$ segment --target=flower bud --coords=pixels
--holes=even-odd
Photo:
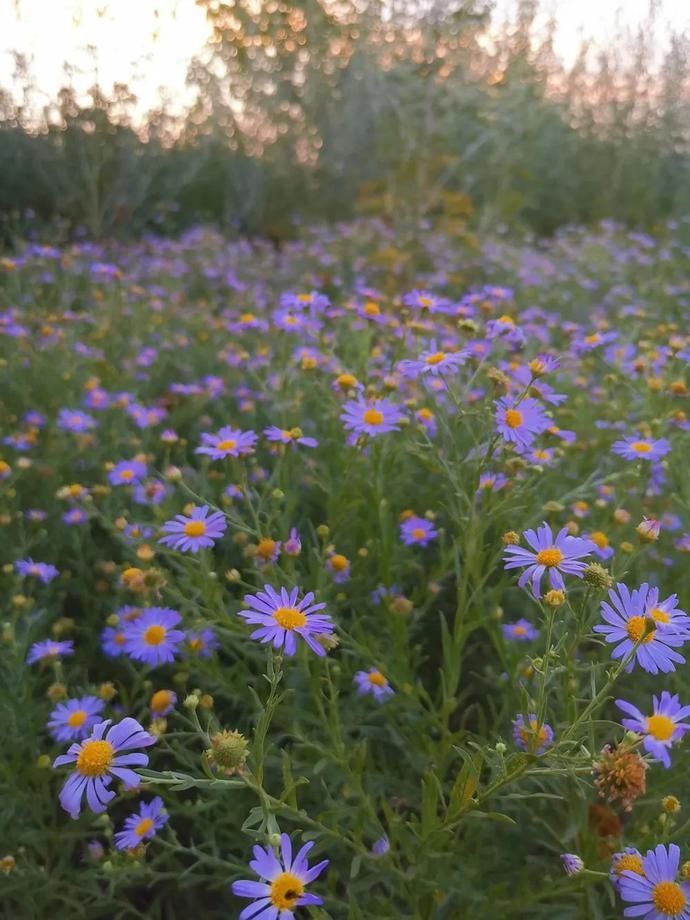
[[[613,584],[613,579],[607,570],[602,566],[596,563],[592,563],[586,566],[583,575],[583,580],[589,585],[600,590],[608,590]]]
[[[205,752],[209,765],[214,769],[226,776],[231,776],[235,774],[241,774],[244,770],[246,760],[249,754],[249,745],[243,734],[237,731],[228,731],[224,730],[211,735],[211,747]]]
[[[562,606],[565,602],[566,597],[565,592],[559,589],[552,589],[545,594],[543,599],[545,604],[550,607],[555,608]]]
[[[637,526],[636,531],[640,539],[640,541],[644,543],[657,541],[659,537],[661,526],[660,522],[654,519],[649,519],[645,517]]]

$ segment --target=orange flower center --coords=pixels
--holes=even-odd
[[[169,690],[159,690],[152,695],[150,703],[151,709],[155,712],[161,712],[167,708],[171,702],[171,694]]]
[[[81,775],[89,777],[100,777],[106,773],[111,765],[115,754],[112,744],[105,740],[90,740],[83,744],[76,762],[76,769]]]
[[[564,556],[561,550],[555,547],[551,547],[538,552],[536,556],[536,561],[538,565],[542,565],[549,568],[558,566],[563,560]]]
[[[269,538],[262,538],[257,545],[256,554],[263,558],[271,558],[275,550],[275,541]]]
[[[427,365],[435,366],[441,363],[445,359],[446,355],[444,352],[439,351],[426,357],[425,361]]]
[[[620,875],[627,870],[633,872],[641,876],[645,876],[644,870],[642,864],[642,856],[635,854],[624,854],[617,862],[615,868],[616,875]]]
[[[425,538],[426,534],[425,530],[421,528],[414,528],[412,531],[413,538],[417,540],[421,540]]]
[[[206,531],[206,524],[200,520],[193,520],[188,522],[184,526],[184,534],[189,537],[198,537],[204,535]]]
[[[143,635],[143,639],[147,644],[155,646],[159,645],[164,641],[167,631],[162,625],[152,625],[146,629]]]
[[[272,906],[281,910],[292,910],[295,906],[296,902],[304,892],[304,885],[296,876],[288,872],[283,872],[272,881],[270,897]]]
[[[665,611],[659,608],[655,608],[650,611],[646,614],[649,616],[655,621],[663,624],[667,624],[670,622],[670,618],[669,614]]]
[[[384,415],[379,409],[370,408],[364,412],[363,419],[366,424],[376,426],[381,425],[384,420]]]
[[[375,671],[368,674],[368,679],[369,683],[375,686],[383,688],[387,685],[387,680],[379,671]]]
[[[681,887],[677,883],[669,881],[662,881],[653,886],[652,893],[652,898],[654,906],[660,914],[670,917],[675,917],[682,912],[687,903],[686,897]]]
[[[141,838],[149,831],[154,827],[154,821],[149,817],[143,819],[136,825],[135,830],[136,835]]]
[[[349,374],[340,374],[336,381],[337,385],[344,389],[355,387],[357,383],[357,379],[353,375]]]
[[[380,310],[377,304],[373,302],[367,302],[364,306],[364,311],[367,315],[374,316],[380,315]]]
[[[630,445],[632,450],[637,453],[644,454],[651,452],[652,446],[646,441],[638,441],[634,442]]]
[[[123,480],[129,481],[134,478],[134,472],[130,469],[126,469],[121,471],[120,475]]]
[[[340,572],[346,570],[348,566],[348,559],[344,556],[340,554],[335,554],[330,557],[330,564],[332,568],[336,571]]]
[[[525,627],[521,625],[516,625],[513,630],[513,634],[516,636],[523,636],[525,635],[527,631]]]
[[[278,625],[289,631],[305,626],[307,619],[306,615],[294,607],[279,607],[274,611],[273,616]]]
[[[237,442],[231,439],[227,439],[222,441],[217,444],[217,449],[225,451],[230,451],[236,448]]]
[[[674,723],[671,718],[660,714],[656,714],[647,718],[646,723],[647,731],[656,741],[667,741],[672,737],[674,730]]]
[[[512,429],[520,427],[523,423],[523,417],[522,413],[515,409],[508,409],[505,413],[504,419],[507,426]]]
[[[630,639],[635,643],[641,640],[644,633],[646,617],[638,615],[630,618],[626,624],[626,630]],[[643,640],[645,644],[650,642],[655,635],[656,630],[652,630]]]
[[[603,532],[598,531],[590,534],[590,538],[595,544],[598,548],[603,549],[607,548],[609,545],[609,540]]]
[[[79,728],[84,724],[87,718],[87,714],[85,710],[75,710],[67,717],[67,725],[72,728]]]

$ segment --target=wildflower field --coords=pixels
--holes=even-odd
[[[690,728],[690,622],[689,319],[690,221],[667,222],[652,236],[605,223],[591,231],[563,229],[547,243],[428,222],[396,227],[375,218],[304,228],[291,242],[229,241],[212,229],[195,228],[176,239],[22,247],[0,261],[0,915],[120,920],[369,918],[690,918],[690,785],[685,734]]]

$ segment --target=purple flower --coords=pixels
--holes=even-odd
[[[134,501],[138,504],[149,505],[157,505],[162,503],[168,491],[166,485],[162,481],[156,480],[149,480],[145,482],[139,482],[134,486],[133,497]]]
[[[53,660],[66,656],[74,654],[74,644],[72,640],[59,641],[49,640],[44,640],[33,644],[27,657],[27,663],[31,664],[38,661]]]
[[[612,452],[619,455],[628,460],[639,460],[656,461],[664,457],[671,449],[671,443],[666,439],[653,440],[653,439],[632,436],[615,442],[612,446]]]
[[[115,798],[115,793],[107,788],[111,783],[113,776],[124,784],[126,790],[139,786],[139,776],[132,770],[131,766],[148,766],[149,757],[141,752],[120,754],[121,751],[130,751],[155,744],[157,739],[146,731],[135,719],[127,717],[114,726],[109,719],[95,725],[91,736],[80,743],[73,743],[66,754],[58,756],[53,763],[53,768],[74,763],[75,769],[62,788],[59,798],[61,806],[75,819],[79,816],[84,792],[89,808],[96,813],[104,812],[108,802]]]
[[[169,818],[164,808],[163,800],[159,797],[155,797],[148,803],[141,803],[139,811],[126,818],[122,830],[114,835],[114,841],[117,849],[123,850],[136,848],[145,840],[151,840],[159,829],[163,827]]]
[[[299,445],[307,447],[314,448],[318,446],[318,441],[313,438],[304,436],[302,430],[298,427],[290,429],[281,429],[275,426],[271,426],[263,430],[264,435],[270,442],[293,446]]]
[[[583,870],[584,866],[583,860],[575,854],[565,853],[561,854],[561,858],[564,870],[568,876],[572,876],[576,875]]]
[[[121,461],[115,465],[108,475],[109,482],[113,485],[128,485],[137,482],[146,476],[147,472],[146,464],[136,460],[129,461]]]
[[[454,373],[464,364],[469,356],[469,352],[445,351],[436,349],[436,343],[432,341],[430,349],[422,353],[418,359],[399,361],[397,367],[402,375],[411,379],[417,379],[426,375],[436,376]]]
[[[44,584],[49,584],[59,573],[58,569],[51,564],[36,562],[31,558],[15,561],[15,570],[21,575],[25,577],[30,576],[38,578]]]
[[[438,536],[438,532],[430,520],[414,515],[404,520],[401,524],[400,529],[401,538],[406,546],[417,545],[426,547],[430,541],[435,540]]]
[[[353,439],[362,434],[373,437],[393,431],[399,430],[399,422],[405,417],[400,409],[391,401],[387,399],[367,399],[360,395],[356,399],[350,400],[344,403],[342,412],[340,417],[346,429],[352,433]]]
[[[293,860],[291,840],[287,834],[281,834],[281,859],[279,860],[272,849],[255,846],[253,850],[254,859],[249,863],[250,867],[259,877],[261,881],[241,880],[232,883],[232,891],[236,896],[252,899],[253,903],[239,913],[242,920],[253,918],[264,920],[286,920],[295,916],[293,910],[302,906],[323,904],[323,899],[315,895],[306,893],[306,886],[317,878],[328,865],[329,860],[323,860],[309,870],[306,856],[314,845],[311,841],[304,845]]]
[[[225,532],[227,526],[224,514],[220,512],[215,512],[209,515],[209,506],[194,506],[189,516],[177,515],[175,519],[164,523],[162,530],[165,534],[158,542],[180,551],[196,553],[201,549],[213,547],[216,540],[220,539]]]
[[[521,713],[513,721],[513,738],[517,747],[534,754],[540,755],[552,744],[554,735],[552,728],[547,723],[539,724],[536,714],[530,712],[527,723]]]
[[[609,878],[614,887],[618,890],[620,886],[620,880],[622,873],[628,871],[644,877],[644,870],[642,864],[643,857],[639,850],[628,846],[624,851],[616,853],[612,856]]]
[[[441,298],[428,291],[415,289],[403,296],[402,301],[404,305],[413,309],[423,311],[429,311],[430,313],[445,312],[448,305],[448,301]]]
[[[76,433],[81,433],[89,430],[96,426],[96,421],[86,413],[79,410],[65,409],[61,409],[58,415],[57,424],[59,428]]]
[[[635,905],[625,909],[625,916],[643,917],[647,920],[690,920],[690,883],[677,881],[680,858],[680,848],[673,843],[667,848],[660,843],[654,850],[649,850],[642,860],[643,875],[627,869],[622,872],[619,879],[619,893],[622,900]]]
[[[76,508],[72,508],[65,512],[61,517],[62,522],[70,526],[80,526],[88,522],[88,514],[84,509]]]
[[[687,613],[678,607],[678,598],[676,594],[671,595],[662,601],[659,600],[659,589],[655,587],[649,587],[646,593],[644,604],[644,614],[654,620],[661,628],[669,626],[679,633],[684,632],[690,636],[690,618]],[[648,587],[645,583],[640,590]]]
[[[544,523],[535,531],[530,529],[523,534],[532,549],[511,545],[506,547],[504,559],[506,569],[526,568],[518,580],[518,586],[523,587],[530,581],[532,592],[536,598],[540,596],[542,576],[548,571],[551,588],[565,590],[565,584],[561,573],[569,574],[581,578],[586,567],[586,563],[579,561],[582,557],[591,554],[596,546],[589,540],[570,536],[564,527],[554,539],[551,528],[548,524]]]
[[[163,718],[172,711],[177,702],[177,696],[174,691],[167,689],[161,689],[153,693],[150,700],[149,705],[153,719]]]
[[[387,679],[381,672],[372,667],[369,671],[360,671],[356,672],[353,679],[359,695],[372,695],[379,703],[383,703],[387,699],[394,695],[394,691],[391,687]]]
[[[104,703],[101,699],[93,696],[87,696],[79,698],[71,699],[58,704],[51,713],[47,728],[54,739],[61,742],[80,740],[86,737],[96,723],[100,721]]]
[[[120,626],[108,626],[103,629],[101,633],[101,647],[104,653],[109,657],[119,657],[124,651],[125,640],[126,642],[124,627]]]
[[[325,607],[324,603],[314,604],[314,595],[311,591],[298,601],[299,589],[295,587],[289,592],[283,587],[278,594],[270,585],[264,585],[264,591],[254,595],[245,595],[244,602],[250,609],[241,610],[237,613],[250,624],[260,626],[251,634],[251,638],[259,639],[263,643],[271,642],[276,649],[283,647],[287,655],[294,655],[297,647],[296,636],[301,637],[318,656],[325,656],[325,649],[315,637],[320,635],[329,636],[333,633],[334,625],[330,615],[317,613]]]
[[[283,551],[286,555],[294,557],[299,556],[301,552],[302,546],[298,531],[295,527],[291,528],[289,537],[283,544]]]
[[[508,623],[502,624],[502,630],[504,638],[525,642],[535,640],[539,635],[539,631],[527,620],[522,618],[513,623]]]
[[[334,583],[341,584],[349,580],[351,567],[350,562],[347,557],[339,553],[331,553],[328,557],[325,564],[327,569],[333,578]]]
[[[607,643],[618,643],[611,653],[613,659],[626,658],[635,648],[635,653],[625,669],[631,672],[636,660],[643,669],[653,674],[673,672],[676,663],[685,664],[685,658],[673,649],[683,646],[688,634],[684,631],[674,627],[671,623],[657,625],[657,621],[645,614],[649,587],[646,583],[631,593],[624,584],[619,583],[608,592],[611,603],[602,602],[601,611],[605,624],[594,626],[593,631],[603,635]]]
[[[220,644],[213,629],[209,628],[187,632],[186,639],[186,647],[189,652],[194,655],[201,658],[210,658],[214,652],[219,648]]]
[[[479,495],[491,491],[498,491],[504,488],[508,483],[507,477],[501,473],[494,473],[486,471],[480,475],[479,485],[476,494]]]
[[[496,408],[496,422],[497,430],[506,441],[524,448],[532,444],[537,435],[545,431],[551,423],[545,414],[543,406],[535,399],[528,397],[517,404],[511,399],[504,397],[494,402]]]
[[[667,691],[663,691],[660,697],[653,696],[653,711],[651,716],[644,716],[638,708],[624,700],[616,700],[617,707],[632,717],[620,720],[623,727],[644,736],[643,745],[646,751],[668,768],[671,766],[669,750],[675,742],[682,740],[685,733],[690,730],[690,724],[681,721],[690,715],[690,706],[681,706],[678,694],[672,696]]]
[[[387,854],[390,849],[390,844],[388,838],[384,835],[376,840],[372,846],[371,850],[373,855],[377,857],[381,857]]]
[[[133,659],[142,661],[151,666],[156,666],[173,661],[179,645],[184,639],[184,633],[174,628],[181,620],[180,613],[168,608],[151,607],[144,608],[140,616],[126,625],[124,651]]]
[[[243,431],[225,426],[216,434],[202,433],[202,445],[196,449],[194,453],[207,455],[213,460],[218,460],[230,457],[242,457],[253,453],[255,444],[258,438],[254,431]]]

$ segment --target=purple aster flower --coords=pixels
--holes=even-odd
[[[557,356],[542,353],[530,360],[527,366],[533,377],[539,377],[552,372],[560,366],[560,360]]]
[[[58,569],[51,564],[36,562],[31,558],[23,560],[19,560],[15,562],[15,569],[17,573],[25,577],[30,576],[38,578],[44,584],[49,584],[59,573]]]
[[[89,517],[87,512],[83,509],[77,508],[72,508],[62,514],[61,521],[69,526],[80,526],[88,522]]]
[[[207,455],[213,460],[218,460],[230,457],[242,457],[253,453],[258,436],[252,431],[244,431],[225,426],[216,434],[202,433],[202,445],[196,449],[194,453]]]
[[[281,860],[277,857],[272,848],[263,848],[257,845],[253,849],[254,859],[249,863],[250,867],[259,877],[261,881],[241,880],[232,883],[232,891],[235,896],[252,899],[253,903],[240,913],[241,920],[279,920],[287,920],[294,917],[294,910],[302,906],[323,904],[323,899],[315,895],[306,893],[306,886],[317,878],[328,865],[329,860],[323,860],[310,869],[307,862],[307,855],[314,845],[313,841],[306,843],[292,860],[292,844],[288,834],[281,834]]]
[[[436,376],[454,373],[464,364],[469,356],[469,351],[444,351],[436,348],[436,343],[432,341],[430,349],[422,353],[418,359],[399,361],[397,367],[401,374],[410,379],[417,379],[426,375]]]
[[[526,618],[521,618],[515,622],[502,624],[502,630],[504,638],[525,642],[534,640],[539,636],[539,632]]]
[[[333,621],[328,614],[317,613],[325,607],[324,603],[314,604],[314,595],[311,591],[298,601],[299,589],[295,587],[289,593],[285,588],[281,588],[279,593],[270,586],[265,584],[264,591],[254,595],[245,595],[244,602],[250,609],[241,610],[237,613],[250,624],[260,626],[251,634],[251,638],[260,639],[262,643],[272,643],[275,649],[284,648],[286,655],[294,655],[297,647],[296,636],[301,637],[317,655],[324,656],[326,652],[316,637],[320,635],[329,636],[335,631]]]
[[[201,658],[210,658],[212,654],[221,646],[213,629],[207,627],[200,630],[186,632],[186,647],[189,653]]]
[[[346,429],[351,432],[353,439],[362,434],[373,437],[399,429],[399,423],[405,416],[395,403],[387,399],[367,399],[360,395],[356,399],[350,400],[344,403],[342,412],[340,417]]]
[[[545,415],[543,407],[537,400],[530,397],[525,398],[518,404],[505,396],[494,402],[496,409],[496,422],[497,430],[506,441],[521,447],[526,447],[532,444],[536,437],[549,427],[550,421]]]
[[[136,483],[133,492],[133,499],[137,504],[150,505],[157,505],[162,503],[168,491],[167,486],[162,481],[156,480],[147,480],[149,481]]]
[[[388,839],[386,836],[382,836],[375,841],[371,849],[373,855],[377,857],[381,857],[387,854],[390,849],[390,844]]]
[[[124,626],[108,626],[101,631],[101,647],[104,653],[109,657],[118,657],[123,654],[126,639],[125,635]]]
[[[594,545],[593,553],[603,560],[609,560],[614,554],[614,549],[610,545],[608,537],[601,531],[595,531],[582,535],[587,539],[591,541]]]
[[[653,439],[632,436],[615,442],[612,446],[612,452],[619,455],[628,460],[639,460],[656,461],[664,457],[671,449],[671,443],[666,439],[653,440]]]
[[[501,473],[487,472],[481,474],[477,491],[477,495],[492,491],[498,491],[504,488],[508,483],[507,477]]]
[[[101,720],[101,714],[105,703],[99,698],[92,696],[72,699],[59,703],[51,713],[47,728],[54,739],[60,742],[80,740],[89,735],[94,725]]]
[[[541,595],[541,583],[543,575],[548,572],[551,588],[565,590],[565,585],[562,573],[573,575],[581,579],[586,566],[580,559],[591,554],[595,547],[592,541],[568,535],[567,528],[563,528],[554,539],[551,527],[544,522],[536,531],[530,529],[523,534],[532,550],[512,545],[506,547],[504,559],[506,569],[526,568],[518,580],[518,586],[523,587],[530,581],[532,592],[536,598]]]
[[[161,689],[153,693],[149,703],[151,714],[154,719],[164,717],[172,711],[177,702],[177,696],[174,691],[167,689]]]
[[[275,426],[271,426],[263,430],[264,435],[270,442],[293,446],[299,445],[307,447],[314,448],[318,446],[318,441],[313,438],[304,436],[302,430],[298,427],[290,429],[281,429]]]
[[[145,840],[149,840],[153,838],[158,830],[162,828],[170,817],[164,809],[163,799],[156,797],[148,803],[141,803],[139,811],[126,818],[122,830],[114,835],[114,841],[117,849],[123,850],[136,848]]]
[[[508,342],[514,345],[520,345],[524,344],[526,340],[524,332],[516,325],[514,320],[509,315],[505,315],[489,321],[486,325],[486,335],[489,340],[498,338]]]
[[[417,545],[426,547],[430,541],[435,540],[438,536],[438,532],[432,522],[424,518],[413,515],[404,520],[400,526],[400,530],[401,538],[406,546]]]
[[[74,820],[79,816],[84,792],[89,808],[96,813],[102,813],[116,793],[108,789],[114,777],[122,782],[126,790],[139,786],[139,776],[131,767],[135,766],[144,767],[148,765],[149,757],[141,752],[120,754],[155,744],[157,739],[146,731],[135,719],[127,717],[114,726],[109,719],[96,724],[90,737],[80,743],[73,743],[66,754],[58,756],[53,763],[53,768],[69,764],[75,764],[75,769],[63,786],[59,798],[61,806]]]
[[[616,700],[617,707],[632,717],[620,720],[623,727],[644,736],[643,748],[668,769],[671,765],[669,750],[675,742],[682,740],[685,733],[690,730],[690,724],[681,721],[690,715],[690,706],[681,706],[679,696],[663,691],[660,697],[653,696],[653,711],[651,716],[644,716],[638,708],[624,700]]]
[[[651,617],[659,627],[663,628],[669,626],[679,633],[683,632],[690,636],[690,618],[687,613],[678,607],[678,598],[676,594],[671,595],[662,601],[659,600],[659,589],[655,587],[649,587],[646,595],[644,609],[645,616]],[[647,587],[645,583],[641,588]]]
[[[57,641],[51,640],[43,640],[32,645],[27,658],[27,663],[32,664],[39,661],[49,661],[56,660],[62,657],[74,654],[74,644],[72,640]]]
[[[608,644],[618,643],[611,653],[613,659],[625,659],[635,648],[635,653],[625,669],[631,672],[636,660],[643,669],[653,674],[673,672],[676,664],[685,664],[685,658],[674,650],[684,644],[688,634],[668,624],[660,624],[657,629],[657,622],[650,616],[645,615],[646,604],[649,588],[646,583],[631,593],[624,584],[619,583],[608,592],[611,603],[602,601],[601,611],[605,624],[594,626],[593,631],[603,635]]]
[[[137,482],[146,476],[147,472],[146,464],[136,460],[129,461],[121,461],[115,465],[108,475],[109,482],[113,485],[128,485]]]
[[[539,755],[552,745],[554,734],[552,729],[547,723],[539,724],[536,714],[530,712],[527,723],[521,713],[513,721],[513,738],[516,746],[523,750]]]
[[[174,661],[179,644],[184,640],[184,633],[174,628],[181,620],[180,613],[168,608],[151,607],[144,608],[140,616],[126,625],[124,651],[133,659],[142,661],[151,666],[156,666]]]
[[[175,519],[164,523],[162,529],[166,536],[162,537],[158,542],[180,551],[196,553],[201,549],[213,547],[215,542],[223,536],[227,526],[225,516],[222,512],[215,512],[209,515],[209,506],[194,506],[189,516],[177,515]]]
[[[89,430],[95,427],[97,423],[90,415],[79,410],[65,409],[61,409],[58,415],[57,422],[58,427],[65,430],[77,433],[81,433]]]
[[[643,875],[627,869],[620,874],[618,889],[621,899],[633,905],[625,910],[625,916],[643,917],[647,920],[690,920],[690,883],[677,881],[680,859],[680,848],[674,844],[669,845],[668,849],[660,843],[654,850],[649,850],[642,860]]]
[[[415,289],[403,296],[402,301],[404,305],[413,309],[432,313],[445,312],[448,307],[448,301],[435,295],[428,291]]]
[[[614,887],[618,890],[620,885],[620,879],[623,872],[631,872],[644,878],[644,871],[642,863],[643,857],[639,850],[628,846],[624,851],[616,853],[612,856],[609,878]]]
[[[339,553],[331,553],[328,557],[325,564],[335,583],[338,584],[344,583],[349,580],[351,565],[347,557]]]
[[[563,853],[560,858],[561,858],[564,870],[568,876],[573,876],[578,874],[584,869],[584,863],[582,859],[575,854]]]
[[[394,695],[394,691],[391,687],[386,677],[378,669],[372,668],[368,671],[359,671],[355,673],[353,680],[359,695],[372,695],[379,703],[383,703],[387,699]]]
[[[289,537],[283,544],[283,551],[286,555],[294,557],[299,556],[301,552],[302,546],[298,531],[295,527],[291,528]]]

